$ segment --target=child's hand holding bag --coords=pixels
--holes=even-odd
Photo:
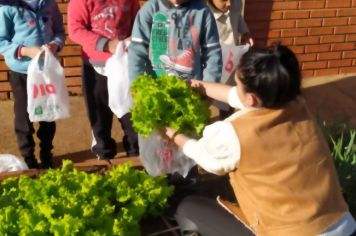
[[[47,46],[43,46],[41,51],[31,60],[27,73],[27,94],[28,102],[27,109],[29,116],[30,122],[45,121],[49,122],[69,117],[69,102],[68,93],[64,78],[65,78],[63,68]],[[44,53],[43,60],[42,57],[43,52]]]

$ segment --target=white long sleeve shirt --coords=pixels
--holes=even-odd
[[[239,164],[241,152],[241,146],[235,130],[230,121],[257,108],[250,108],[244,107],[237,94],[235,86],[230,91],[228,97],[228,103],[231,107],[241,109],[223,121],[219,121],[205,127],[202,138],[198,140],[192,139],[186,142],[183,147],[183,151],[186,156],[194,160],[199,165],[207,171],[214,174],[221,175],[227,174],[229,172],[234,170]],[[351,214],[348,212],[339,221],[322,234],[316,236],[344,236],[351,235],[356,229],[356,223]]]

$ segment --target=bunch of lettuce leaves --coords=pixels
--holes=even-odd
[[[125,164],[115,167],[109,172],[105,174],[88,173],[75,169],[70,161],[65,161],[61,170],[51,169],[46,173],[35,179],[25,176],[7,179],[0,184],[0,235],[41,236],[49,235],[62,236],[103,236],[120,235],[125,236],[140,235],[140,220],[146,216],[159,214],[167,204],[167,198],[173,193],[173,187],[168,185],[165,177],[151,177],[143,171],[131,168],[130,164]]]
[[[141,135],[146,137],[154,131],[159,130],[167,126],[171,127],[177,131],[197,137],[201,136],[203,129],[209,121],[210,117],[210,111],[206,103],[197,92],[193,91],[186,82],[179,78],[173,76],[163,75],[155,79],[149,75],[141,75],[132,83],[131,90],[134,102],[133,106],[131,110],[134,129]]]

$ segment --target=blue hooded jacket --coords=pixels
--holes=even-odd
[[[21,73],[27,74],[27,69],[31,59],[32,58],[24,57],[18,60],[17,55],[17,50],[20,45],[27,47],[41,46],[50,43],[56,43],[61,49],[63,46],[65,37],[62,16],[56,3],[55,0],[39,0],[38,7],[36,11],[33,10],[20,0],[0,0],[0,20],[1,24],[0,31],[0,53],[4,56],[6,65],[13,71]]]

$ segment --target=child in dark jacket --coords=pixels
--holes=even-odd
[[[82,46],[83,67],[82,76],[83,91],[85,98],[88,114],[94,138],[92,146],[92,151],[97,155],[98,159],[113,159],[117,152],[115,140],[111,137],[111,133],[113,114],[108,105],[108,96],[107,79],[104,67],[107,60],[115,52],[118,42],[124,40],[129,40],[135,16],[139,8],[139,2],[136,0],[70,0],[68,8],[68,26],[70,38]],[[138,155],[138,144],[137,135],[133,129],[130,119],[132,114],[128,113],[119,119],[124,132],[123,143],[127,156],[134,156]]]
[[[222,65],[221,51],[219,41],[219,37],[215,21],[213,16],[206,5],[201,0],[152,0],[145,3],[136,18],[132,34],[132,42],[129,48],[129,74],[131,82],[139,75],[146,73],[156,76],[163,74],[171,74],[176,75],[182,78],[193,78],[207,81],[216,82],[220,81]]]
[[[33,137],[34,129],[33,125],[30,121],[27,111],[27,71],[30,61],[37,53],[41,51],[41,46],[48,46],[54,55],[63,47],[64,39],[64,29],[61,15],[55,0],[0,0],[0,21],[2,25],[0,28],[0,53],[4,56],[6,65],[10,68],[9,78],[14,96],[15,129],[17,140],[21,155],[23,156],[29,168],[38,168],[39,166],[34,154],[35,144]],[[39,122],[39,128],[37,132],[37,136],[40,141],[40,158],[42,167],[46,168],[53,167],[52,152],[53,147],[52,143],[55,133],[56,127],[55,122]]]

